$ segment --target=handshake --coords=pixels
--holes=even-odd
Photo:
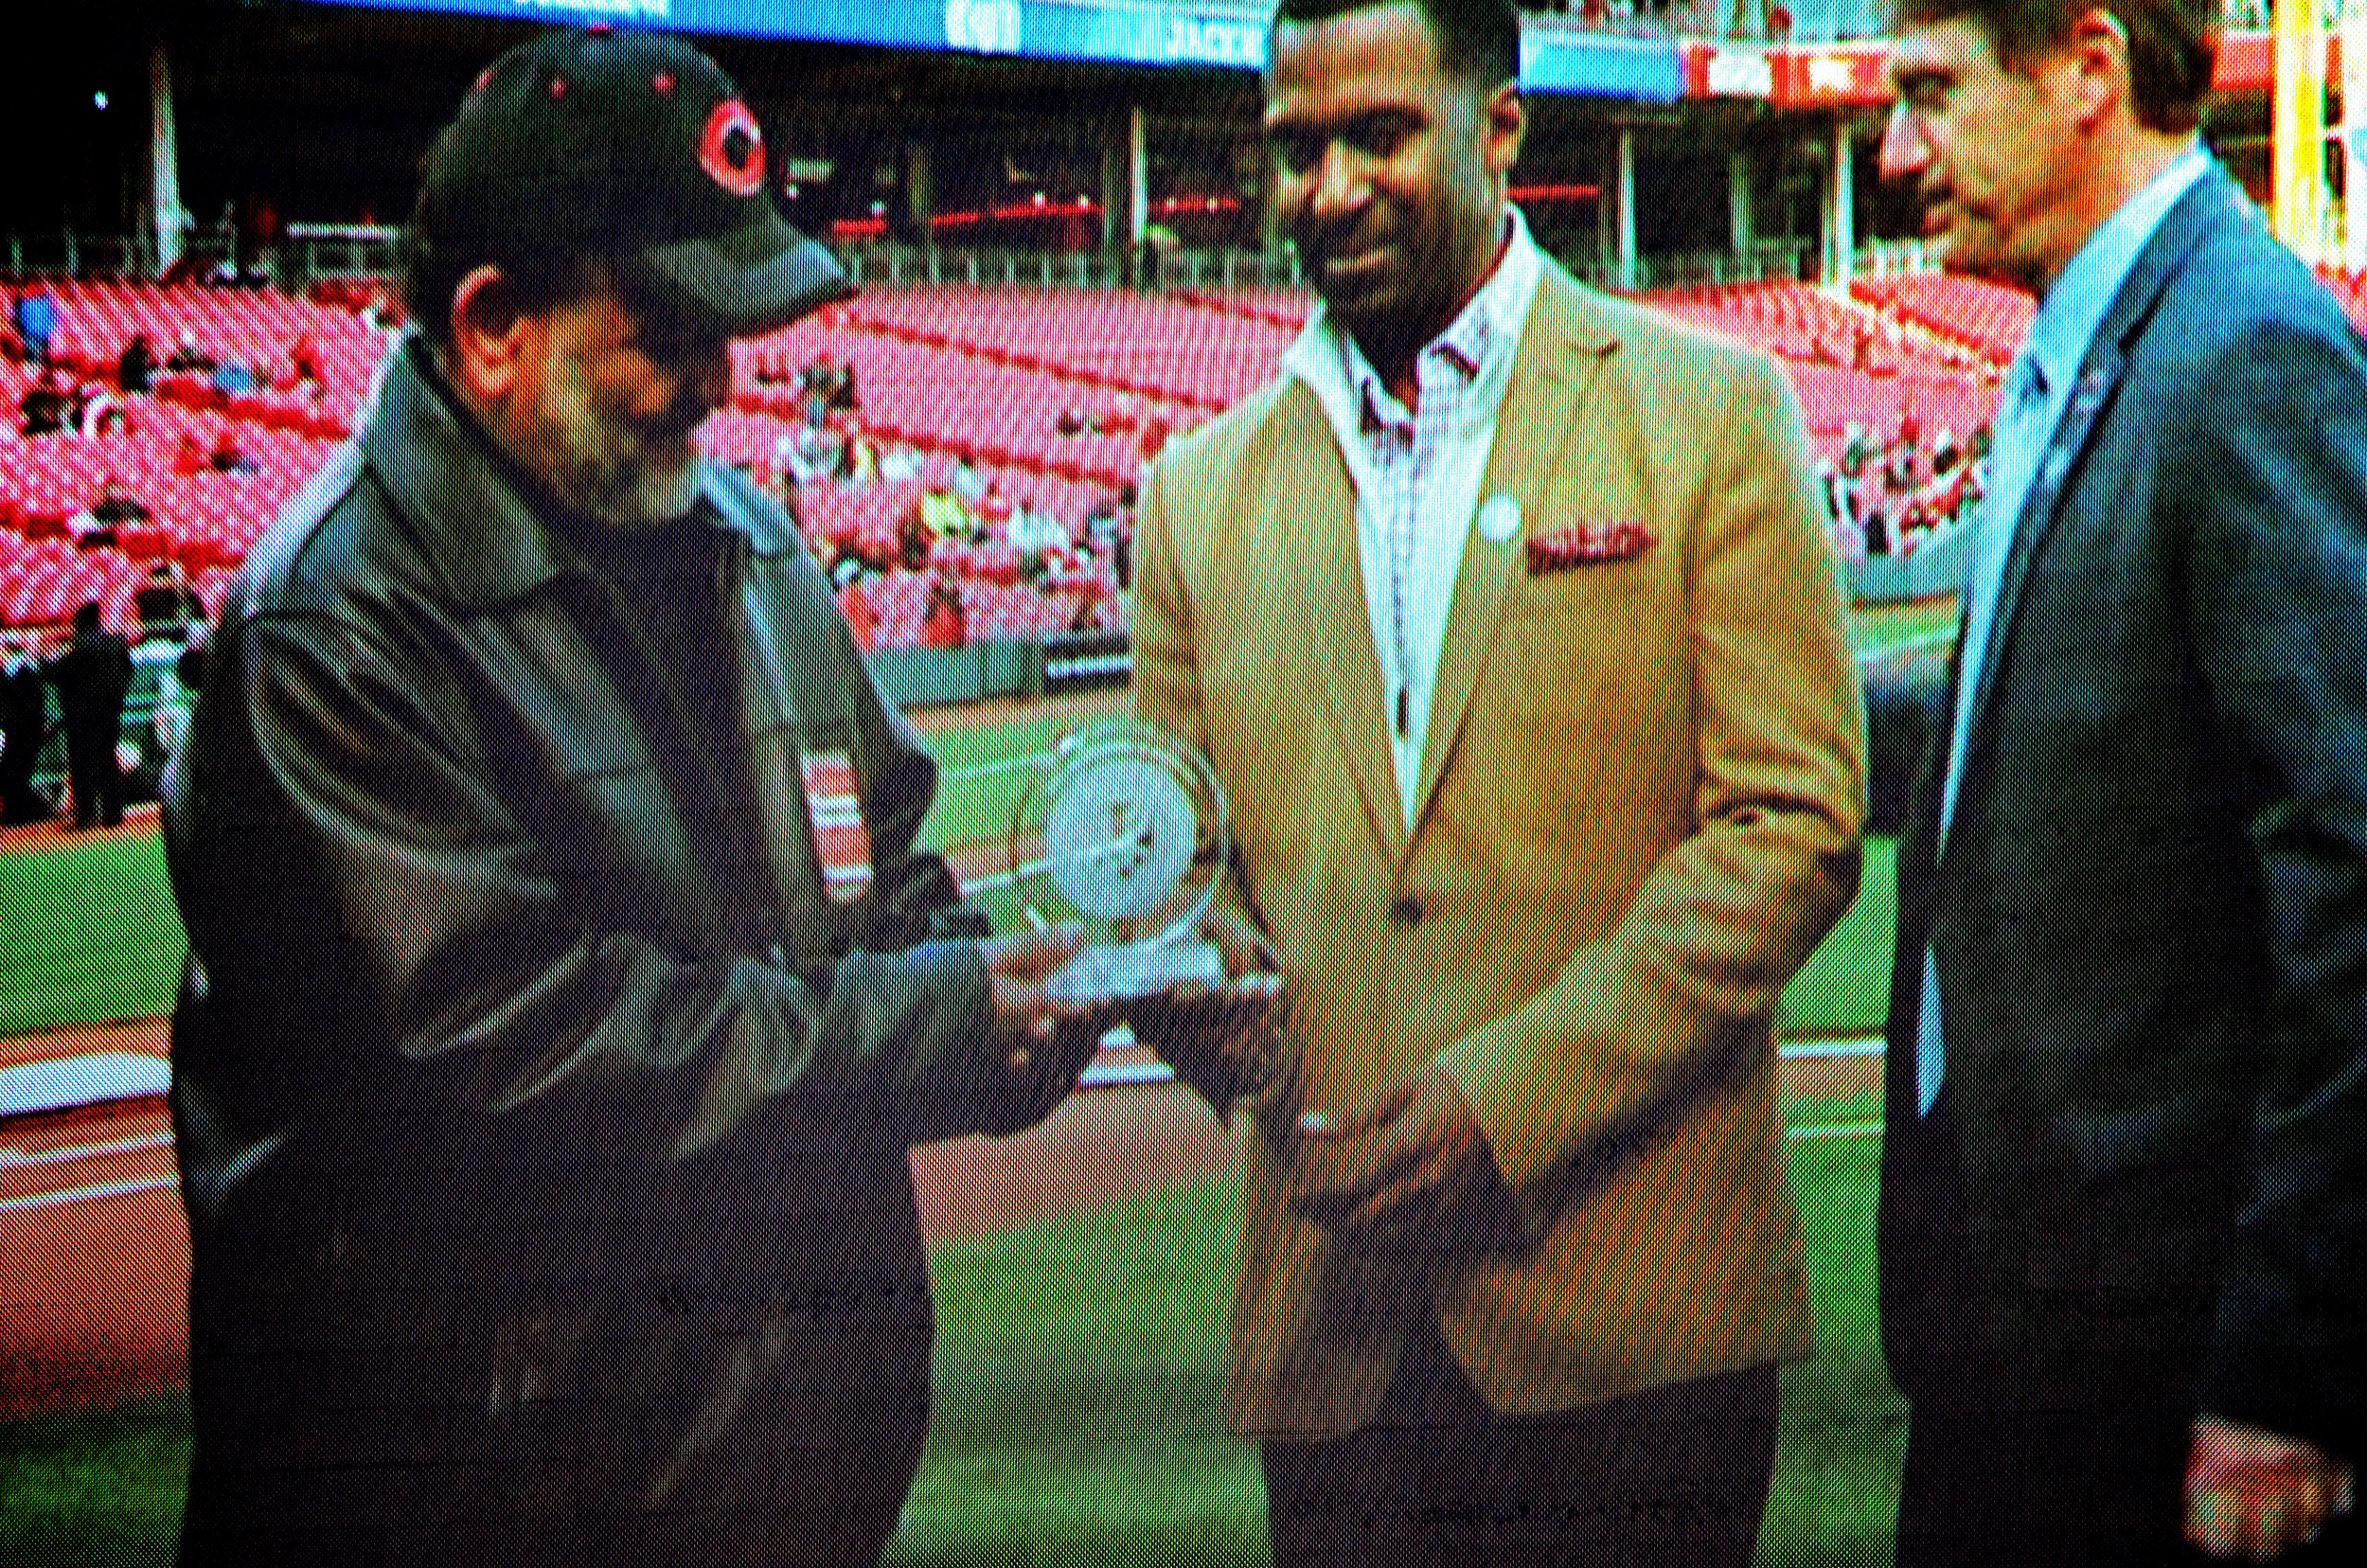
[[[1072,1088],[1109,1028],[1122,1020],[1223,1118],[1237,1101],[1247,1101],[1257,1114],[1289,1120],[1295,1101],[1290,1057],[1284,1047],[1285,1001],[1278,958],[1265,939],[1237,917],[1222,910],[1204,918],[1201,935],[1223,959],[1222,984],[1192,980],[1165,985],[1146,995],[1112,990],[1104,976],[1075,961],[1083,944],[1074,926],[1019,935],[984,943],[1003,1063],[1011,1079],[1034,1085],[1045,1114]]]

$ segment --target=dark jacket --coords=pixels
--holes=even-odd
[[[2027,1409],[2210,1411],[2357,1454],[2367,1403],[2367,352],[2332,298],[2263,228],[2230,181],[2214,172],[2179,201],[2137,263],[2101,326],[2021,514],[1976,697],[1957,804],[1943,847],[1935,829],[1941,757],[1932,757],[1902,849],[1882,1221],[1885,1344],[1899,1385],[1919,1401],[2003,1401]],[[1974,1275],[1963,1291],[1921,1282],[1911,1212],[1935,1174],[1909,1167],[1920,970],[1927,941],[1937,958],[1951,1105]],[[1992,1387],[1938,1353],[1964,1322],[1986,1326],[2007,1375]]]
[[[934,767],[879,695],[790,519],[735,474],[708,470],[701,506],[723,539],[719,594],[731,646],[675,656],[729,660],[741,721],[734,734],[646,733],[633,699],[664,659],[552,534],[481,437],[463,423],[412,346],[391,371],[366,432],[330,462],[258,543],[225,606],[205,696],[166,785],[167,854],[192,952],[174,1024],[172,1101],[193,1243],[189,1559],[481,1562],[799,1559],[794,1482],[843,1442],[917,1444],[927,1399],[931,1311],[906,1152],[917,1141],[1025,1126],[1049,1109],[1007,1089],[991,1049],[978,917],[916,837],[934,791]],[[871,848],[871,880],[825,889],[799,758],[838,754],[850,760]],[[704,759],[707,786],[684,793],[654,762],[668,741]],[[712,854],[712,822],[744,825],[745,857]]]
[[[10,744],[37,747],[46,735],[49,722],[44,677],[40,663],[28,658],[0,672],[0,731],[4,731]]]
[[[105,726],[118,722],[133,681],[133,670],[129,643],[122,635],[103,631],[78,632],[67,648],[47,666],[47,677],[57,688],[61,710],[69,730],[94,725]]]
[[[37,820],[48,814],[48,804],[32,790],[31,781],[39,754],[49,733],[48,698],[45,678],[39,664],[28,657],[8,669],[0,669],[0,823]]]

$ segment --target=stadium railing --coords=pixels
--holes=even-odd
[[[930,249],[899,241],[841,242],[838,255],[857,284],[895,288],[948,285],[1029,287],[1046,290],[1122,290],[1131,282],[1123,256],[1095,250],[1066,252],[1013,247],[939,245]],[[1227,248],[1181,250],[1162,261],[1158,289],[1301,287],[1303,280],[1294,255]]]

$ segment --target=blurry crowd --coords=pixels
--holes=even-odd
[[[1887,437],[1852,421],[1845,427],[1840,458],[1820,457],[1816,470],[1838,547],[1844,560],[1908,556],[1976,518],[1986,473],[1989,430],[1984,424],[1964,441],[1944,426],[1925,437],[1915,418],[1908,413]]]
[[[132,638],[104,625],[98,603],[84,602],[64,634],[31,628],[0,631],[0,826],[47,821],[71,801],[73,826],[80,829],[120,825],[136,774],[151,759],[158,766],[177,749],[187,730],[196,694],[202,684],[206,643],[194,597],[171,567],[160,565],[139,596],[139,654]],[[137,667],[156,666],[154,696],[141,716],[154,739],[125,736],[124,722]],[[64,737],[66,797],[38,775],[44,748],[61,733]]]
[[[56,353],[64,317],[55,295],[37,281],[18,290],[9,308],[9,347],[35,374],[17,401],[18,432],[22,437],[97,441],[108,436],[138,434],[147,399],[170,376],[196,378],[226,397],[264,389],[305,392],[318,403],[327,391],[323,349],[311,332],[297,332],[276,362],[259,367],[210,351],[192,326],[183,328],[169,351],[161,356],[148,331],[133,332],[118,355],[113,378],[71,371]],[[97,547],[117,543],[116,528],[151,520],[151,508],[118,473],[110,472],[68,521],[68,532],[79,545]],[[174,473],[250,474],[259,471],[259,461],[226,424],[209,448],[192,433],[183,432],[171,462]]]
[[[774,446],[769,479],[793,511],[806,516],[815,549],[829,572],[859,645],[871,648],[881,626],[870,587],[893,573],[926,574],[932,579],[920,632],[923,646],[957,649],[973,636],[964,583],[1025,584],[1045,593],[1072,592],[1077,604],[1066,630],[1080,633],[1122,627],[1136,487],[1131,483],[1105,490],[1074,525],[1038,493],[1009,493],[967,447],[896,512],[886,527],[861,509],[817,526],[794,499],[800,490],[826,485],[845,492],[928,479],[932,466],[923,452],[903,440],[883,444],[865,428],[855,367],[824,352],[789,376],[761,363],[752,372],[759,385],[792,385],[800,419]],[[1138,424],[1130,396],[1099,417],[1064,409],[1054,421],[1059,435],[1141,430],[1146,463],[1164,445],[1168,426],[1156,417]]]

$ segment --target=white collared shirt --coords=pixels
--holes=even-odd
[[[1459,316],[1416,357],[1420,407],[1410,413],[1389,393],[1350,337],[1329,321],[1320,303],[1281,364],[1313,391],[1331,424],[1356,493],[1360,561],[1374,647],[1384,684],[1384,716],[1405,826],[1413,828],[1428,723],[1452,597],[1520,340],[1542,274],[1542,259],[1517,208],[1506,208],[1507,244],[1493,273]]]

